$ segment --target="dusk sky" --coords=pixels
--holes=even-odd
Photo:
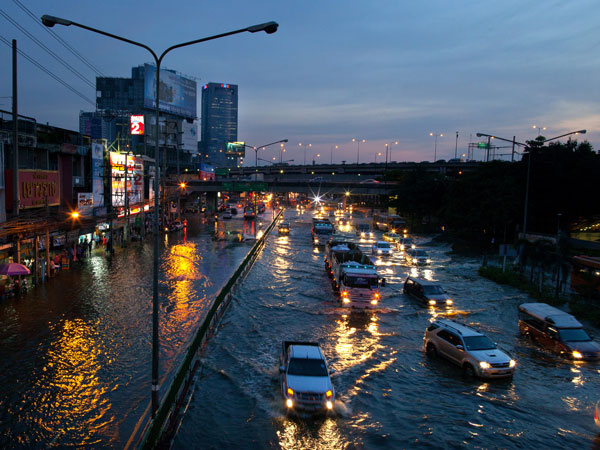
[[[600,148],[600,91],[599,86],[600,4],[593,0],[569,1],[529,1],[523,0],[477,1],[236,1],[207,2],[189,1],[79,1],[4,0],[0,9],[0,55],[3,69],[0,73],[0,109],[11,111],[11,48],[4,43],[16,38],[20,49],[89,99],[91,103],[76,95],[23,57],[19,57],[19,113],[53,125],[78,130],[79,111],[94,111],[96,73],[72,55],[39,25],[43,13],[65,18],[147,44],[159,53],[171,45],[273,20],[281,25],[274,35],[245,33],[177,50],[166,56],[162,66],[195,78],[199,85],[212,81],[239,84],[239,139],[253,146],[288,138],[286,157],[302,163],[303,153],[298,142],[313,144],[307,159],[320,152],[319,162],[329,162],[332,146],[338,145],[332,160],[356,162],[358,148],[351,138],[366,139],[360,146],[360,162],[374,161],[378,152],[385,154],[385,142],[393,142],[391,159],[397,161],[433,160],[435,133],[445,135],[437,140],[437,159],[454,158],[457,130],[459,155],[467,152],[468,141],[476,142],[477,131],[524,141],[538,136],[534,124],[548,129],[541,134],[551,137],[580,129],[588,129],[587,139],[596,149]],[[82,54],[106,77],[131,77],[131,68],[153,60],[145,50],[74,27],[55,26],[52,30]],[[7,19],[12,19],[83,74],[91,85],[81,81]],[[266,160],[280,153],[273,146],[262,154]],[[21,4],[34,14],[36,21],[21,8]]]

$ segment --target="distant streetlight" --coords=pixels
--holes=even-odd
[[[154,195],[155,199],[154,214],[154,254],[153,277],[153,314],[152,355],[152,411],[154,416],[158,408],[158,396],[159,392],[158,375],[159,343],[158,328],[158,290],[159,230],[158,222],[159,198],[158,191],[160,186],[159,157],[159,140],[160,66],[162,61],[166,54],[175,49],[236,34],[246,32],[254,33],[264,31],[268,34],[276,33],[279,25],[275,22],[269,22],[208,37],[182,43],[169,47],[159,56],[147,45],[113,34],[68,20],[44,14],[41,19],[42,23],[49,28],[55,25],[71,26],[71,25],[146,49],[154,58],[156,65],[156,85],[155,98],[156,106],[155,113],[156,117],[155,138],[155,185],[157,191]]]
[[[331,145],[330,148],[330,163],[332,166],[333,162],[333,150],[335,146],[336,151],[339,147],[338,145]]]
[[[542,127],[535,125],[533,125],[532,128],[538,130],[538,136],[540,136],[542,131],[548,130],[546,129],[548,128],[544,126]]]
[[[428,134],[431,136],[435,136],[434,153],[434,164],[437,160],[437,141],[438,137],[443,137],[444,135],[431,132]]]
[[[357,143],[357,165],[359,164],[360,146],[360,142],[365,143],[366,141],[365,139],[355,138],[353,138],[352,141]]]
[[[304,149],[304,160],[303,165],[306,165],[306,149],[312,147],[312,144],[308,144],[300,142],[298,143],[299,147],[303,147]]]
[[[375,154],[375,164],[377,164],[377,158],[378,156],[382,156],[383,154],[380,152],[379,152]]]
[[[315,165],[315,158],[319,158],[321,156],[318,152],[317,154],[314,154],[313,157],[312,164]]]

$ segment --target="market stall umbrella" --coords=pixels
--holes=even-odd
[[[11,263],[5,264],[0,265],[0,274],[3,275],[13,276],[22,275],[29,275],[30,271],[27,267],[21,264],[15,263]]]

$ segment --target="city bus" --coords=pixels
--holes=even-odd
[[[405,218],[397,215],[383,214],[377,213],[373,215],[373,228],[378,229],[384,231],[393,231],[399,234],[404,234],[408,232],[407,227],[407,222]]]

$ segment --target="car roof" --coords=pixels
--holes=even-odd
[[[442,327],[447,328],[458,333],[459,334],[464,337],[475,336],[484,336],[482,333],[472,328],[455,321],[448,319],[436,319],[435,322]]]
[[[323,356],[321,352],[319,347],[314,345],[291,345],[290,348],[291,357],[294,358],[319,359],[323,359]]]
[[[559,309],[545,303],[524,303],[519,306],[519,310],[526,312],[535,317],[543,321],[546,321],[553,324],[557,327],[566,328],[582,328],[583,326],[580,322],[571,315]]]
[[[424,278],[409,276],[406,280],[410,279],[416,282],[421,285],[425,286],[426,285],[431,285],[440,286],[440,284],[439,283],[424,279]]]

